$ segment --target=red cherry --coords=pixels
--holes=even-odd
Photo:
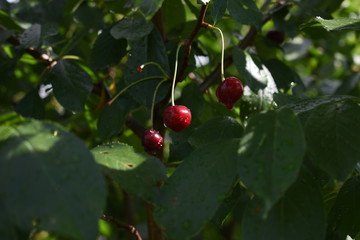
[[[192,118],[190,109],[184,106],[180,105],[174,105],[176,106],[171,106],[165,109],[163,118],[165,126],[177,132],[181,131],[189,126],[191,122]]]
[[[243,96],[243,86],[241,82],[238,78],[234,77],[228,77],[219,85],[216,91],[216,95],[218,99],[221,103],[225,104],[228,109],[232,109],[234,104],[237,100]]]
[[[284,42],[285,38],[285,36],[283,32],[276,30],[270,30],[268,33],[267,31],[266,38],[275,42],[280,45],[281,44]]]
[[[149,154],[155,155],[160,152],[162,151],[163,145],[163,138],[160,134],[160,133],[155,130],[151,130],[153,129],[149,130],[146,130],[144,133],[142,140],[142,144],[146,152],[151,153]]]

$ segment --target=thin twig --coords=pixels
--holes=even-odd
[[[113,217],[112,216],[102,215],[101,218],[102,219],[104,220],[112,223],[119,228],[121,228],[125,229],[129,231],[134,235],[135,235],[137,240],[142,240],[142,239],[139,233],[134,226],[120,222],[120,221]]]

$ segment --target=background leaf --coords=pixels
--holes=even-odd
[[[214,0],[213,2],[213,6],[211,11],[211,15],[215,24],[223,17],[227,8],[228,0]]]
[[[168,239],[184,239],[192,236],[199,232],[206,222],[210,220],[227,194],[236,177],[236,147],[238,140],[230,139],[213,142],[194,151],[188,156],[184,160],[176,170],[162,189],[159,196],[158,207],[155,211],[157,222],[165,228]]]
[[[92,48],[90,59],[90,61],[95,70],[100,70],[104,68],[118,64],[121,59],[126,55],[127,51],[126,49],[127,45],[127,41],[124,39],[115,39],[110,33],[110,29],[104,29],[101,33],[97,38]]]
[[[351,30],[360,30],[360,19],[358,18],[347,18],[329,19],[331,20],[324,19],[320,17],[316,17],[315,20],[320,23],[327,31],[332,31]]]
[[[121,20],[112,27],[110,31],[111,35],[116,39],[118,39],[123,38],[128,40],[129,41],[133,41],[138,40],[148,35],[149,35],[153,28],[154,27],[152,23],[146,23],[144,19],[142,18],[126,18]]]
[[[305,239],[310,240],[315,240],[324,239],[326,227],[324,207],[320,191],[316,183],[307,172],[301,172],[297,181],[287,190],[285,194],[267,215],[266,219],[263,218],[263,207],[260,199],[253,199],[248,205],[245,211],[243,219],[243,240],[271,240],[286,239],[301,240]]]
[[[13,225],[24,230],[30,230],[35,219],[39,228],[65,236],[77,239],[95,239],[97,235],[97,221],[105,204],[106,190],[104,180],[87,147],[75,136],[59,127],[52,124],[31,120],[16,126],[0,126],[0,199],[5,205]]]
[[[360,107],[355,103],[349,100],[344,102],[324,104],[314,109],[308,119],[305,128],[306,138],[308,145],[308,152],[313,162],[333,177],[340,180],[345,180],[360,159],[360,150],[358,146],[360,143],[360,135],[358,134],[360,131]]]
[[[119,143],[111,143],[113,144],[101,145],[91,150],[96,160],[102,167],[104,174],[108,176],[117,183],[126,191],[137,196],[142,197],[145,201],[153,202],[163,181],[166,180],[166,172],[163,164],[159,160],[144,153],[138,153],[130,146]]]
[[[243,128],[237,121],[230,117],[217,117],[213,118],[201,125],[196,129],[194,131],[189,138],[189,142],[193,147],[197,148],[209,144],[209,142],[214,141],[221,139],[240,138],[243,132]],[[216,131],[213,130],[216,129]]]
[[[81,68],[77,65],[71,62],[64,60],[59,60],[53,69],[47,74],[47,78],[53,86],[53,91],[56,98],[64,108],[75,111],[83,111],[85,102],[93,87],[92,81],[89,75]]]
[[[336,199],[335,205],[333,207],[331,211],[331,220],[329,228],[336,233],[338,238],[346,238],[347,235],[350,235],[354,239],[359,232],[360,234],[360,210],[359,206],[360,198],[360,175],[356,175],[346,181],[341,188]]]
[[[262,13],[258,8],[256,4],[253,0],[228,0],[228,9],[230,13],[231,16],[241,24],[252,25],[259,29],[261,25],[262,17]]]
[[[252,117],[247,126],[244,135],[241,140],[239,150],[238,170],[240,178],[249,189],[265,202],[265,214],[280,199],[291,184],[296,180],[303,158],[305,151],[305,141],[302,129],[299,121],[294,113],[289,110],[282,110],[278,111],[270,111],[266,113],[259,114]]]

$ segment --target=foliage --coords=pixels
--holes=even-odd
[[[268,239],[344,240],[348,237],[360,240],[360,91],[359,0],[219,0],[207,1],[185,0],[51,0],[11,1],[0,1],[0,239],[180,239],[241,240]],[[221,82],[221,37],[211,24],[221,29],[225,38],[225,77],[236,76],[245,86],[243,97],[230,110],[216,100],[216,88]],[[171,99],[171,81],[174,77],[175,62],[179,62],[176,80],[175,103],[189,108],[192,113],[192,124],[183,131],[174,132],[163,125],[163,114]],[[165,138],[164,151],[151,155],[144,151],[141,140],[145,130],[153,127]],[[269,38],[267,32],[274,30],[285,37],[284,42]],[[114,96],[122,90],[126,90],[115,100]],[[181,43],[178,60],[176,51]]]

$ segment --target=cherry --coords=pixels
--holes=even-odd
[[[267,39],[271,40],[280,45],[281,44],[284,42],[285,38],[285,36],[283,32],[276,30],[269,30],[271,31],[267,32],[266,37]]]
[[[234,77],[228,77],[219,85],[216,91],[216,95],[218,99],[221,103],[225,104],[228,109],[232,109],[234,104],[237,100],[243,96],[243,86],[241,82],[238,78]]]
[[[181,131],[189,126],[191,122],[192,118],[190,109],[182,105],[175,105],[169,107],[165,109],[163,118],[165,126],[177,132]]]
[[[144,133],[142,140],[142,144],[146,152],[147,152],[153,155],[157,155],[158,153],[162,151],[163,145],[163,138],[160,134],[160,133],[155,130],[151,129],[152,130],[146,130]]]

